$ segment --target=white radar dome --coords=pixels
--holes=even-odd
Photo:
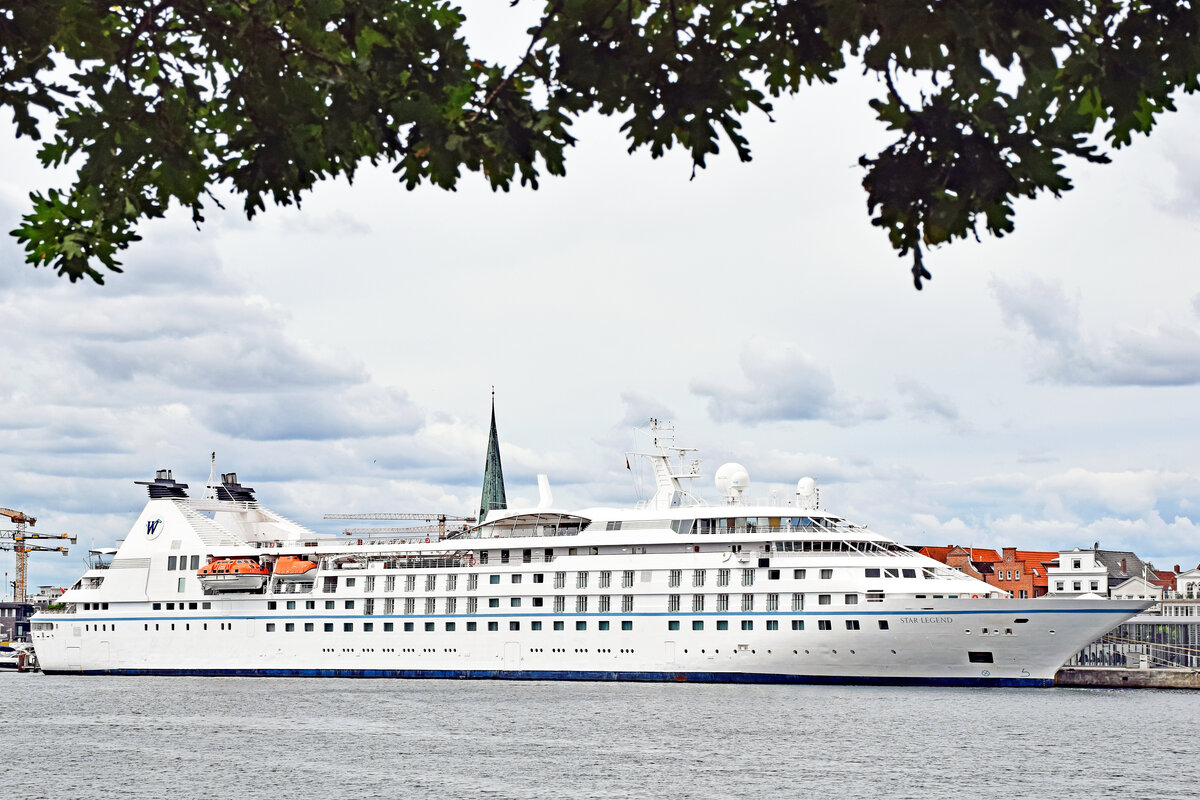
[[[819,495],[814,478],[808,477],[803,477],[797,483],[797,488],[796,492],[798,500],[799,507],[809,509],[816,509],[819,505]]]
[[[734,462],[724,464],[715,471],[715,483],[723,498],[737,500],[749,486],[750,479],[747,470],[741,465]]]

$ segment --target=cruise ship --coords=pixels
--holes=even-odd
[[[1018,599],[823,509],[813,480],[800,479],[794,496],[752,503],[746,469],[730,463],[715,471],[717,500],[705,503],[693,490],[700,471],[690,448],[676,447],[673,428],[651,420],[645,458],[654,480],[645,500],[630,508],[557,509],[543,475],[536,508],[506,508],[493,411],[480,516],[468,528],[427,533],[353,537],[312,531],[264,507],[234,473],[210,477],[203,497],[192,498],[167,469],[145,482],[150,500],[119,547],[94,551],[90,567],[56,605],[33,617],[32,638],[43,672],[65,674],[357,677],[1050,686],[1059,667],[1080,648],[1148,606],[1149,602],[1083,598]]]

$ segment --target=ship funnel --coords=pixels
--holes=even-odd
[[[156,471],[154,481],[135,481],[135,484],[147,486],[150,499],[168,499],[187,498],[188,494],[184,490],[188,488],[187,484],[177,483],[173,480],[172,471],[168,469],[161,469]]]
[[[238,482],[236,472],[222,474],[220,486],[216,487],[217,500],[244,502],[257,502],[251,487],[243,487]]]
[[[538,482],[539,498],[537,506],[537,510],[543,510],[550,509],[553,504],[553,496],[547,474],[538,474],[537,477]]]

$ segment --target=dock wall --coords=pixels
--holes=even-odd
[[[1101,688],[1149,688],[1172,689],[1200,689],[1200,671],[1181,669],[1135,669],[1115,667],[1064,667],[1057,672],[1054,685],[1062,687]]]

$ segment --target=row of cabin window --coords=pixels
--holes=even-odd
[[[186,570],[197,571],[200,566],[200,556],[196,555],[186,556],[188,555],[175,556],[168,556],[167,563],[167,571]],[[190,559],[190,568],[188,563]]]
[[[599,555],[599,547],[593,546],[584,548],[574,547],[567,548],[567,555],[572,556],[580,555],[582,550],[584,555]],[[510,549],[501,549],[495,552],[500,564],[514,562]],[[532,549],[522,549],[520,559],[521,563],[530,563],[534,561]],[[542,551],[542,562],[552,562],[555,556],[555,549],[547,548]],[[479,552],[479,564],[488,564],[491,559],[490,551],[484,550]]]
[[[283,623],[285,633],[297,631],[297,624],[302,624],[304,632],[314,632],[316,623],[289,623]],[[527,621],[530,631],[543,631],[543,620]],[[602,631],[611,630],[611,622],[607,620],[596,621],[596,629]],[[522,630],[522,621],[509,621],[507,631],[518,631]],[[620,631],[633,631],[633,620],[620,621]],[[400,629],[405,632],[415,632],[417,623],[403,622]],[[496,621],[487,621],[486,631],[495,632],[500,630],[500,623]],[[552,631],[565,631],[565,622],[560,620],[552,621]],[[362,632],[374,632],[376,623],[366,622],[360,623]],[[396,623],[392,622],[380,623],[382,632],[394,632]],[[471,632],[479,630],[479,623],[472,621],[464,622],[466,631]],[[453,632],[457,630],[457,623],[452,621],[443,622],[443,630]],[[575,630],[580,631],[588,630],[588,621],[578,620],[575,624]],[[342,632],[354,632],[356,623],[346,622],[342,624]],[[432,632],[436,630],[436,622],[424,622],[423,631]],[[336,623],[321,623],[323,632],[334,632]],[[278,623],[269,622],[265,624],[265,632],[276,632]]]
[[[317,623],[294,623],[282,623],[284,632],[296,632],[297,624],[301,624],[304,632],[315,632]],[[844,620],[845,630],[861,630],[861,622],[857,620]],[[754,620],[740,620],[740,631],[754,631]],[[527,621],[530,631],[543,631],[543,620]],[[521,631],[523,621],[509,620],[507,631]],[[612,630],[610,620],[596,621],[596,629],[602,631]],[[715,629],[722,632],[729,629],[729,620],[715,620]],[[692,620],[690,630],[701,631],[705,629],[705,620]],[[779,620],[765,620],[765,630],[780,630]],[[791,620],[792,631],[801,631],[805,629],[805,620]],[[667,631],[681,631],[680,620],[668,620]],[[818,620],[818,630],[832,630],[832,620]],[[578,620],[573,624],[576,631],[588,631],[588,621]],[[565,621],[557,620],[551,622],[553,631],[565,631]],[[492,632],[500,631],[500,622],[488,621],[485,630]],[[405,632],[415,632],[417,623],[403,622],[401,630]],[[443,622],[443,629],[448,632],[457,631],[457,622]],[[354,632],[356,623],[344,621],[341,632]],[[633,620],[623,620],[619,630],[633,631]],[[362,632],[375,632],[375,623],[360,623]],[[396,623],[383,622],[381,632],[394,632]],[[464,623],[468,632],[478,631],[478,623],[470,621]],[[323,632],[334,632],[336,623],[321,623]],[[438,623],[424,622],[423,629],[427,632],[434,632]],[[270,622],[264,624],[266,632],[276,632],[278,623]],[[888,631],[889,625],[887,620],[877,620],[879,629]]]
[[[770,531],[819,528],[820,529],[834,529],[836,524],[833,520],[804,517],[738,517],[728,518],[685,520],[676,520],[672,522],[672,529],[677,533],[689,533],[693,527],[699,534],[708,534],[734,532],[754,532],[760,527]],[[621,530],[621,521],[606,523],[606,530]]]
[[[845,620],[845,629],[850,630],[861,630],[860,620]],[[805,630],[805,620],[791,620],[791,628],[794,632]],[[740,620],[740,629],[744,631],[754,630],[754,620]],[[693,620],[690,627],[694,631],[700,631],[705,629],[705,620]],[[779,620],[765,620],[765,630],[779,630]],[[818,620],[818,630],[832,630],[832,620]],[[668,623],[668,631],[680,631],[680,621],[671,619]],[[715,625],[718,631],[728,630],[728,620],[716,620]],[[878,620],[878,626],[880,630],[889,630],[889,624],[887,620]]]
[[[914,578],[918,577],[917,570],[913,568],[883,568],[881,573],[881,568],[865,568],[865,578],[895,578],[899,577],[910,578]],[[932,570],[928,568],[923,568],[922,572],[922,576],[927,578],[932,577]]]
[[[850,630],[861,630],[860,620],[845,620],[845,629]],[[754,630],[754,620],[740,620],[740,629],[744,631]],[[542,631],[543,620],[528,621],[530,631]],[[805,620],[791,620],[792,631],[805,630]],[[705,620],[693,620],[690,627],[694,631],[705,630]],[[765,630],[779,630],[779,620],[765,620]],[[832,630],[832,620],[818,620],[818,630]],[[719,631],[728,630],[728,620],[715,620],[715,629]],[[499,621],[488,621],[485,629],[491,633],[499,630]],[[109,631],[109,624],[90,626],[85,624],[85,630]],[[513,620],[508,622],[508,631],[520,631],[522,622]],[[679,620],[668,620],[668,631],[677,631],[681,629]],[[588,629],[588,621],[576,620],[574,630],[583,631]],[[602,620],[597,622],[597,630],[610,631],[610,621]],[[622,620],[620,630],[633,631],[633,620]],[[362,632],[374,632],[376,623],[364,622],[361,627]],[[315,622],[300,623],[304,632],[315,632]],[[552,630],[559,631],[565,630],[565,621],[552,621]],[[406,622],[401,624],[404,632],[415,632],[415,622]],[[382,632],[394,632],[395,622],[383,622]],[[323,632],[334,632],[336,623],[321,623]],[[478,623],[470,621],[465,623],[467,632],[478,631]],[[354,632],[356,623],[344,622],[342,632]],[[297,623],[283,622],[285,632],[295,632]],[[276,632],[278,623],[269,622],[264,624],[266,632]],[[424,622],[424,631],[431,632],[436,630],[436,622]],[[450,632],[456,631],[456,622],[444,622],[444,630]],[[887,620],[877,620],[879,630],[889,630],[889,624]],[[221,623],[221,630],[232,629],[232,623]],[[113,623],[110,630],[115,631],[117,627]],[[143,629],[149,630],[148,622]],[[202,627],[207,631],[207,623]]]
[[[446,597],[442,599],[443,614],[459,614],[458,599],[465,600],[465,614],[479,613],[479,598],[473,597],[462,598]],[[378,608],[383,615],[395,614],[395,598],[384,598],[378,605],[374,598],[364,598],[361,607],[364,615],[374,615]],[[597,596],[597,611],[602,612],[612,611],[612,596]],[[589,596],[576,596],[574,606],[575,612],[587,612],[589,608]],[[631,613],[634,609],[634,595],[622,595],[621,600],[621,611]],[[424,598],[424,614],[436,614],[438,597]],[[565,596],[553,597],[553,609],[556,614],[567,612]],[[403,613],[409,615],[416,614],[416,598],[404,598]],[[522,608],[524,598],[510,596],[506,608]],[[530,608],[545,608],[545,597],[530,597]],[[502,597],[487,598],[487,609],[500,609]],[[358,600],[343,600],[342,610],[355,610]],[[301,601],[289,600],[285,601],[285,610],[300,610],[297,604]],[[338,601],[325,600],[324,610],[336,610]],[[304,601],[304,610],[316,610],[316,601]],[[267,610],[279,610],[278,601],[267,601]]]
[[[887,552],[908,552],[906,548],[901,545],[890,542],[857,541],[847,540],[818,540],[816,541],[783,541],[767,542],[764,547],[764,551],[789,552],[841,552],[864,553]]]
[[[152,602],[152,610],[210,610],[211,602],[181,602]],[[362,608],[364,615],[372,615],[378,607],[385,616],[395,613],[395,598],[384,598],[381,604],[377,605],[374,598],[364,598]],[[285,610],[299,610],[298,602],[304,602],[303,610],[316,610],[316,601],[283,600]],[[742,594],[739,602],[742,611],[754,611],[756,594]],[[791,593],[791,611],[804,610],[804,593]],[[597,611],[604,612],[612,611],[611,596],[597,596]],[[704,611],[707,595],[691,595],[692,611]],[[766,594],[766,611],[779,610],[780,594]],[[729,594],[716,594],[715,611],[729,610]],[[458,598],[442,598],[444,613],[457,613]],[[576,596],[574,606],[577,612],[589,611],[589,596]],[[566,596],[554,596],[553,607],[555,613],[566,613]],[[622,612],[634,611],[634,595],[621,595]],[[682,595],[668,595],[668,611],[680,610]],[[478,613],[478,598],[464,598],[466,613]],[[404,614],[416,614],[416,598],[404,598]],[[436,613],[437,598],[425,598],[424,607],[426,614]],[[859,603],[858,593],[842,594],[842,604],[851,605]],[[83,603],[84,610],[107,610],[109,603]],[[833,594],[817,594],[818,605],[833,605]],[[867,592],[866,602],[882,602],[883,594],[878,592]],[[530,606],[534,608],[544,607],[545,597],[530,597]],[[508,608],[522,607],[523,597],[509,597]],[[500,608],[502,598],[488,598],[488,608]],[[343,610],[355,610],[357,600],[343,600]],[[322,602],[325,610],[337,610],[337,601],[327,600]],[[279,610],[279,601],[269,600],[266,605],[267,610]]]
[[[689,570],[692,587],[706,586],[708,569]],[[742,567],[739,571],[741,586],[754,586],[757,569]],[[574,588],[588,588],[591,580],[591,571],[577,571],[574,577]],[[613,571],[597,571],[597,587],[603,589],[612,587]],[[716,586],[730,586],[732,570],[727,568],[716,569]],[[684,569],[668,570],[668,587],[682,586]],[[567,588],[567,571],[553,572],[553,588]],[[337,590],[339,576],[324,576],[323,592],[331,593]],[[621,588],[631,588],[634,584],[635,570],[621,571]],[[424,591],[436,591],[439,574],[424,575]],[[363,576],[363,588],[366,593],[374,592],[378,585],[376,576]],[[446,591],[457,591],[459,575],[447,573],[445,583]],[[382,588],[385,593],[395,591],[396,576],[383,576]],[[416,591],[417,575],[405,575],[403,589],[407,592]],[[341,576],[342,586],[353,589],[357,586],[358,576]],[[467,574],[467,591],[477,591],[479,575]],[[512,585],[524,582],[525,573],[511,573],[508,580]],[[833,568],[816,570],[820,579],[828,580],[833,578]],[[537,584],[545,583],[546,573],[530,573],[531,582]],[[807,568],[793,569],[793,579],[802,580],[807,578]],[[781,569],[768,569],[767,574],[768,580],[780,580]],[[488,578],[489,585],[501,585],[502,574],[490,574]],[[867,577],[879,577],[879,569],[866,569]],[[915,577],[915,570],[903,569],[904,577]],[[897,572],[889,569],[888,574]],[[893,573],[887,577],[897,577]]]
[[[501,602],[506,598],[486,597],[488,609],[521,608],[527,598],[532,608],[542,608],[546,605],[544,597],[509,597],[506,606]],[[373,615],[379,607],[383,615],[395,614],[395,598],[386,598],[378,605],[373,598],[365,598],[362,607],[364,615]],[[612,596],[599,594],[596,598],[597,611],[603,613],[612,611]],[[692,611],[704,611],[708,595],[696,594],[689,596]],[[765,594],[766,611],[780,611],[780,593]],[[739,603],[742,611],[754,611],[756,602],[754,594],[741,594]],[[715,611],[726,611],[730,609],[730,594],[716,594],[715,599]],[[589,595],[575,596],[574,612],[589,612]],[[805,606],[805,594],[791,593],[791,611],[802,611]],[[458,613],[458,598],[442,597],[444,613]],[[554,613],[567,613],[567,596],[553,596]],[[436,614],[438,597],[426,597],[424,601],[424,614]],[[668,611],[679,611],[682,606],[682,595],[668,595]],[[479,598],[464,598],[466,613],[478,613]],[[622,612],[634,611],[634,595],[622,595]],[[416,614],[416,598],[404,598],[404,614]],[[846,593],[840,596],[844,605],[858,604],[860,596],[856,593]],[[834,594],[817,594],[818,605],[833,605]],[[343,600],[342,610],[356,609],[357,600]],[[867,602],[883,601],[883,593],[868,593]],[[285,601],[285,610],[298,610],[298,600]],[[266,610],[279,610],[279,601],[269,600]],[[324,605],[325,610],[335,610],[337,601],[325,600]],[[304,610],[314,610],[316,601],[304,601]]]
[[[672,612],[682,609],[683,595],[667,595],[667,611]],[[755,599],[758,595],[744,594],[739,602],[745,612],[752,612],[755,608]],[[780,608],[780,594],[767,594],[766,599],[768,612],[778,612]],[[716,597],[716,611],[723,612],[730,609],[730,595],[712,595]],[[691,611],[702,612],[707,595],[691,595]],[[797,591],[791,596],[793,613],[804,609],[804,594]],[[850,593],[841,596],[842,603],[848,606],[858,606],[858,594]],[[834,595],[817,595],[817,606],[832,606]],[[869,593],[865,602],[883,602],[883,593]]]

